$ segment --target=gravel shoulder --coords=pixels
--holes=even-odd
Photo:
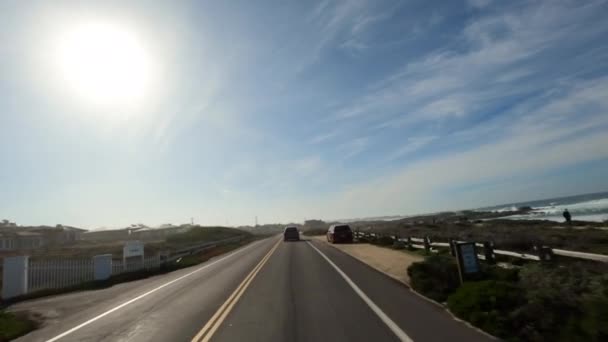
[[[402,251],[390,249],[369,244],[329,244],[326,240],[325,236],[312,236],[310,238],[330,245],[342,251],[395,279],[409,285],[409,278],[407,274],[407,269],[412,263],[425,260],[422,256],[410,254]]]

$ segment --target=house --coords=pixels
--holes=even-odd
[[[45,241],[45,245],[59,245],[70,244],[80,240],[82,235],[87,230],[68,226],[58,225],[54,226],[56,227],[43,226],[37,227],[26,227],[27,231],[39,233],[43,236]]]
[[[165,240],[167,236],[174,234],[187,232],[193,227],[190,225],[172,226],[164,228],[153,228],[141,225],[134,225],[130,227],[121,229],[111,229],[94,231],[90,231],[82,234],[82,240],[104,242],[117,241],[138,240],[145,241],[158,241]]]
[[[87,230],[73,227],[58,225],[54,227],[50,226],[28,226],[5,225],[0,228],[0,251],[14,251],[18,250],[39,248],[43,246],[51,246],[64,245],[74,243],[81,238],[82,233]]]
[[[0,232],[0,251],[6,251],[41,248],[44,244],[44,238],[42,234],[34,232],[22,231],[14,232],[16,231],[12,231],[6,232]]]

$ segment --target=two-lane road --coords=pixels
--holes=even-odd
[[[113,296],[95,301],[78,313],[64,317],[41,329],[23,337],[18,341],[287,341],[397,341],[401,340],[426,341],[489,341],[489,337],[456,321],[442,309],[413,294],[404,286],[330,246],[317,242],[283,242],[275,238],[257,242],[202,265],[147,280],[116,293],[117,289],[107,289],[95,292],[114,291]],[[58,297],[52,300],[77,300],[88,293],[81,293]],[[88,294],[92,297],[99,296],[96,292]]]

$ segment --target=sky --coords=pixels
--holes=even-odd
[[[545,1],[392,1],[370,0],[334,1],[52,1],[10,1],[0,1],[0,217],[22,224],[65,224],[89,228],[118,227],[138,222],[153,225],[190,222],[212,225],[240,225],[262,223],[412,214],[480,207],[543,198],[608,190],[608,1]]]

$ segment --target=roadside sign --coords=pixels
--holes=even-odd
[[[462,243],[456,243],[456,247],[457,261],[461,282],[462,282],[476,278],[480,271],[480,267],[476,249],[476,246],[474,242],[466,242]]]
[[[144,244],[140,241],[126,241],[124,246],[123,249],[123,259],[131,257],[139,256],[143,257],[144,253]]]

